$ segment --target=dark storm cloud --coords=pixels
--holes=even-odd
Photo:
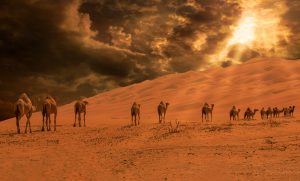
[[[283,42],[282,44],[283,44],[288,47],[289,56],[288,58],[296,59],[300,59],[300,21],[299,23],[300,15],[300,2],[297,0],[286,0],[286,3],[288,7],[289,7],[287,11],[283,16],[282,23],[288,27],[290,28],[291,34],[289,37],[290,43]]]
[[[13,101],[21,91],[35,96],[49,94],[56,95],[61,104],[83,95],[90,96],[102,91],[111,89],[118,86],[123,86],[173,72],[182,72],[190,70],[197,70],[207,65],[208,61],[206,57],[215,54],[226,38],[231,35],[229,26],[234,25],[238,20],[242,10],[238,3],[227,0],[149,0],[145,1],[137,0],[72,0],[68,1],[48,0],[2,0],[0,6],[0,100]],[[297,20],[299,7],[291,10],[285,15],[288,20],[286,23],[293,27],[292,21]],[[292,55],[297,55],[298,52],[294,46],[289,46],[290,50],[296,52]],[[295,24],[295,36],[299,26]],[[289,1],[290,3],[299,4],[295,1]]]
[[[221,1],[196,1],[192,3],[180,0],[159,1],[155,0],[144,1],[90,0],[83,1],[77,0],[66,1],[18,0],[3,0],[0,5],[0,70],[1,100],[13,101],[20,92],[26,92],[33,96],[49,94],[55,94],[62,104],[83,94],[90,96],[100,91],[110,89],[117,86],[122,86],[172,72],[182,72],[198,68],[205,63],[203,55],[212,53],[216,42],[223,39],[224,32],[220,33],[218,28],[234,23],[235,18],[229,17],[234,12],[240,14],[238,5]],[[201,33],[207,35],[203,47],[194,52],[193,43]],[[226,4],[227,8],[221,7]]]

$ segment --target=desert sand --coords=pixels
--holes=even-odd
[[[16,134],[15,118],[0,122],[0,172],[1,180],[300,180],[300,120],[298,112],[300,105],[300,61],[296,61],[273,58],[257,58],[240,65],[236,65],[226,68],[213,68],[206,71],[167,75],[159,78],[105,92],[86,99],[89,103],[87,107],[87,127],[72,127],[74,120],[73,102],[69,104],[59,107],[57,121],[58,126],[56,132],[41,132],[41,113],[34,113],[31,121],[33,134],[24,134],[25,124],[25,117],[21,122],[21,135]],[[242,120],[229,122],[229,110],[234,105],[241,109],[241,118],[247,106],[260,109],[268,106],[281,108],[285,106],[296,105],[296,111],[293,118],[286,118],[282,117],[269,120],[261,120],[258,112],[255,116],[255,120],[247,121]],[[130,125],[130,108],[134,100],[141,105],[141,125],[136,127]],[[213,122],[201,122],[201,107],[205,102],[214,103]],[[170,105],[167,112],[165,124],[158,124],[157,105],[161,100],[168,101]],[[181,121],[177,132],[173,133],[169,131],[170,123],[176,120]]]

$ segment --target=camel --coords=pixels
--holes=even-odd
[[[254,109],[254,111],[253,111],[249,108],[248,107],[244,114],[244,119],[251,120],[249,119],[254,119],[254,117],[257,111],[260,111],[258,109]]]
[[[289,115],[293,117],[294,112],[295,108],[295,106],[290,106],[289,111]]]
[[[267,119],[269,119],[269,117],[272,118],[273,112],[272,108],[270,107],[269,107],[266,112]]]
[[[266,115],[266,111],[265,111],[264,107],[263,107],[260,112],[261,114],[261,118],[262,120],[265,119]]]
[[[51,114],[54,114],[54,131],[56,131],[56,124],[57,110],[57,106],[56,102],[51,96],[47,96],[44,101],[42,108],[43,123],[42,130],[43,132],[44,130],[45,122],[46,120],[46,129],[47,131],[51,131]]]
[[[284,116],[284,117],[293,116],[294,110],[295,110],[295,106],[290,106],[287,108],[283,108]]]
[[[274,108],[273,109],[273,117],[278,117],[276,118],[280,117],[280,113],[284,112],[284,109],[281,110],[276,107]]]
[[[131,108],[131,115],[132,121],[132,125],[136,125],[135,126],[139,125],[140,117],[140,104],[138,104],[135,102],[134,102]],[[138,115],[138,119],[137,121],[137,117]],[[134,117],[134,121],[133,119]]]
[[[86,106],[88,103],[88,102],[81,99],[77,101],[76,101],[74,105],[74,110],[75,118],[74,122],[73,127],[76,127],[76,118],[78,114],[78,117],[79,127],[81,127],[81,113],[83,113],[84,123],[84,127],[86,127]]]
[[[169,105],[169,104],[168,102],[164,103],[165,102],[161,101],[157,108],[159,118],[159,122],[160,124],[163,120],[165,123],[165,117],[167,109]]]
[[[32,132],[31,129],[30,119],[34,110],[33,109],[35,108],[33,108],[31,100],[29,98],[26,93],[22,93],[19,98],[16,102],[14,107],[14,111],[16,118],[17,133],[20,134],[20,128],[19,123],[21,119],[25,114],[27,119],[25,131],[26,134],[27,132],[27,128],[29,125],[29,129],[30,133]]]
[[[212,103],[210,108],[209,106],[206,102],[202,108],[202,123],[203,121],[203,114],[207,122],[209,119],[209,114],[211,114],[211,122],[212,120],[212,114],[214,106],[214,103],[213,105]]]
[[[239,121],[239,117],[240,109],[236,110],[236,108],[234,105],[230,111],[230,120],[233,119],[234,120],[238,119]]]

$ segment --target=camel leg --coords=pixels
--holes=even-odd
[[[79,113],[78,119],[79,123],[79,127],[81,127],[81,113]]]
[[[138,114],[138,126],[140,123],[140,114]]]
[[[47,118],[45,118],[46,126],[46,131],[48,131],[48,118],[47,113],[45,117]]]
[[[20,116],[16,116],[16,123],[17,129],[17,133],[20,134],[20,127],[19,126]]]
[[[54,131],[56,131],[56,121],[57,113],[55,113],[54,116]]]
[[[30,111],[28,114],[27,120],[28,118],[29,128],[30,133],[32,133],[31,126],[30,117],[31,119],[32,113]]]
[[[25,130],[25,133],[27,133],[27,129],[29,121],[28,118],[27,118]]]
[[[75,118],[74,122],[73,127],[76,127],[76,121],[77,113],[75,111]]]
[[[212,121],[212,111],[211,113],[211,123]]]
[[[202,114],[202,123],[203,121],[203,112]]]
[[[43,123],[41,131],[44,131],[44,126],[45,122],[44,115],[43,116],[43,121],[42,119]]]
[[[51,131],[51,114],[49,114],[49,131]]]
[[[31,126],[30,118],[28,119],[29,123],[29,127],[30,133],[32,133]]]
[[[159,119],[159,123],[161,123],[160,114],[158,112]]]
[[[86,120],[86,112],[84,112],[84,127],[86,127],[86,122],[85,124]]]

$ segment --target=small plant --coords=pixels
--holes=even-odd
[[[178,133],[179,131],[179,127],[180,123],[177,119],[175,122],[176,126],[173,127],[172,121],[171,123],[170,121],[169,133]]]

